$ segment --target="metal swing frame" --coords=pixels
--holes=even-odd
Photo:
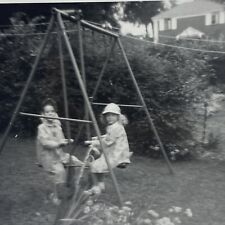
[[[52,11],[52,16],[49,23],[46,34],[41,44],[30,73],[21,94],[11,118],[1,140],[0,147],[0,154],[2,153],[12,127],[19,113],[20,109],[34,76],[42,54],[48,42],[50,34],[57,23],[58,37],[58,45],[60,60],[61,75],[64,101],[65,118],[60,117],[61,120],[65,120],[66,124],[66,134],[69,139],[71,138],[70,122],[81,122],[82,124],[79,129],[79,131],[75,141],[75,145],[77,143],[85,123],[86,124],[87,134],[90,137],[89,125],[88,124],[92,122],[98,138],[99,138],[101,147],[103,151],[113,184],[117,194],[120,205],[122,206],[123,204],[122,196],[119,188],[117,180],[108,159],[101,140],[101,133],[94,113],[91,105],[104,105],[107,103],[99,103],[93,102],[97,93],[99,87],[114,49],[117,44],[121,52],[140,101],[140,105],[127,105],[119,104],[120,106],[125,107],[143,108],[148,121],[162,152],[170,173],[173,174],[174,172],[165,150],[152,119],[137,82],[118,34],[109,31],[94,25],[86,21],[68,14],[58,9],[54,8]],[[98,78],[97,83],[90,98],[87,93],[86,86],[85,65],[84,58],[83,43],[82,28],[86,28],[110,37],[113,38],[110,49],[104,63]],[[74,72],[83,96],[85,105],[85,116],[84,120],[72,119],[69,118],[68,98],[67,97],[66,79],[64,65],[63,51],[62,40],[63,40],[70,57]],[[78,67],[67,33],[66,34],[63,18],[77,24],[78,30],[79,52],[81,64],[81,73]],[[35,116],[24,112],[23,115],[28,114],[25,116]]]

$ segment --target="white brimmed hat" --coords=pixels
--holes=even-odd
[[[114,103],[111,103],[107,105],[104,109],[102,113],[103,114],[109,113],[113,113],[119,115],[121,115],[121,111],[119,106]]]

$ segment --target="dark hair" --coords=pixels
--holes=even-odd
[[[55,101],[51,98],[49,98],[45,99],[42,103],[42,111],[44,111],[44,107],[48,105],[52,106],[55,110],[56,112],[57,110],[57,106]]]

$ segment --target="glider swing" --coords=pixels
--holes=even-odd
[[[140,101],[140,105],[130,105],[118,104],[119,106],[124,107],[142,108],[152,129],[156,139],[159,145],[169,170],[171,174],[173,174],[173,170],[162,143],[152,119],[135,77],[120,39],[119,35],[115,33],[92,24],[80,18],[80,16],[72,16],[64,11],[54,8],[52,11],[52,16],[49,23],[46,34],[36,57],[30,73],[10,121],[5,131],[0,144],[0,153],[2,152],[7,140],[10,131],[19,113],[23,116],[44,117],[40,115],[29,113],[20,113],[20,109],[34,76],[42,54],[48,42],[50,34],[56,25],[58,33],[58,46],[59,50],[61,74],[63,93],[64,102],[65,118],[59,117],[58,119],[66,122],[66,134],[68,139],[71,139],[70,122],[77,122],[82,123],[77,136],[74,142],[76,146],[84,124],[87,124],[87,133],[88,139],[90,138],[89,123],[93,124],[94,129],[99,140],[101,148],[103,152],[118,198],[120,204],[122,207],[123,202],[116,177],[111,167],[101,140],[101,133],[93,110],[91,105],[98,105],[103,106],[108,103],[102,103],[94,102],[97,92],[103,77],[111,56],[116,44],[118,45],[124,59],[129,72],[130,77],[134,85],[138,97]],[[103,65],[93,92],[90,98],[88,95],[86,88],[86,82],[84,56],[83,47],[82,28],[86,28],[94,32],[96,32],[112,38],[110,49]],[[73,68],[75,76],[78,82],[84,99],[85,109],[85,116],[84,120],[69,118],[69,114],[67,93],[62,44],[62,38],[69,54],[69,55]],[[79,70],[75,56],[72,49],[70,41],[65,29],[63,18],[64,18],[76,24],[78,28],[79,53],[81,65],[81,71]],[[80,172],[78,178],[76,181],[75,197],[77,196],[79,188],[79,183],[83,173],[85,166],[79,170]],[[74,201],[67,214],[69,216],[73,215],[80,198],[74,203]],[[68,168],[68,180],[71,180],[71,172]],[[87,161],[90,152],[89,150],[84,160]]]

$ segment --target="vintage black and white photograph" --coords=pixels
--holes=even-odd
[[[0,210],[0,224],[9,225],[225,225],[225,69],[225,0],[178,0],[144,1],[56,1],[9,1],[1,0],[0,5]]]

